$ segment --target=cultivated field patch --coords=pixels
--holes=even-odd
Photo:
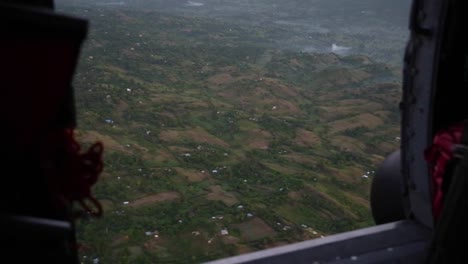
[[[330,131],[332,134],[344,131],[350,129],[358,128],[359,127],[374,128],[378,126],[383,124],[383,120],[378,117],[372,114],[368,113],[363,113],[352,117],[331,122],[327,125],[330,127]]]
[[[208,173],[202,173],[201,171],[195,170],[186,169],[180,168],[175,168],[176,171],[181,175],[185,177],[186,177],[189,182],[199,182],[204,180],[208,177]]]
[[[228,147],[229,145],[227,143],[211,134],[199,127],[195,127],[197,128],[182,130],[167,130],[160,132],[159,137],[162,141],[169,142],[180,142],[185,140],[187,141],[191,141],[204,144],[208,144],[215,145],[223,147]]]
[[[303,129],[300,128],[296,130],[296,136],[294,140],[294,143],[298,145],[303,146],[309,147],[314,146],[320,144],[320,138],[314,133],[310,131]]]
[[[238,224],[235,224],[232,226],[240,230],[242,239],[246,240],[247,241],[252,241],[260,239],[267,237],[271,237],[276,235],[276,231],[261,219],[257,217],[254,218],[246,222]]]
[[[147,196],[136,200],[129,203],[129,207],[136,208],[143,206],[145,206],[160,202],[176,200],[176,199],[180,198],[180,194],[176,192],[164,192],[156,194]]]
[[[220,201],[224,203],[227,206],[232,206],[235,204],[239,203],[239,201],[236,196],[232,193],[227,192],[223,190],[221,186],[217,185],[214,185],[209,187],[209,188],[211,192],[206,196],[208,200],[216,201]]]

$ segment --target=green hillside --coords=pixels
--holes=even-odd
[[[106,210],[103,219],[83,219],[78,222],[78,237],[82,245],[81,260],[91,264],[96,257],[103,263],[195,263],[323,236],[372,225],[368,199],[373,172],[386,155],[399,147],[399,113],[397,107],[400,95],[400,71],[398,67],[379,63],[368,57],[355,55],[343,57],[330,53],[306,53],[277,48],[276,39],[290,33],[266,25],[248,26],[219,19],[166,14],[153,11],[122,10],[118,8],[89,9],[82,7],[69,7],[66,12],[91,19],[92,30],[82,53],[79,69],[74,81],[78,113],[78,139],[85,144],[100,140],[105,144],[105,170],[94,191]]]

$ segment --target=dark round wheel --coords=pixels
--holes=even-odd
[[[371,198],[370,196],[372,213],[374,220],[376,224],[382,224],[405,219],[405,213],[403,203],[403,193],[402,195],[403,186],[402,182],[403,180],[401,172],[401,159],[400,150],[394,152],[386,158],[377,171],[372,183],[371,190]]]

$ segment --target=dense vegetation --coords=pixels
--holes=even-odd
[[[357,55],[341,56],[331,53],[313,53],[278,47],[276,39],[289,37],[290,31],[267,25],[252,26],[218,18],[103,6],[95,9],[72,4],[65,9],[69,13],[90,18],[92,25],[75,80],[75,89],[79,121],[78,135],[81,142],[87,144],[99,139],[106,145],[105,170],[94,191],[105,207],[103,219],[83,219],[78,222],[78,238],[83,245],[80,259],[89,264],[99,257],[99,263],[188,263],[199,262],[323,236],[372,225],[368,202],[370,181],[376,167],[388,153],[398,148],[399,116],[397,108],[400,92],[400,75],[398,66],[383,63],[366,56]]]

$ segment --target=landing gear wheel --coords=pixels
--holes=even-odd
[[[381,165],[377,171],[372,183],[371,190],[371,207],[374,220],[376,224],[383,224],[405,219],[405,213],[403,205],[403,189],[401,171],[401,158],[400,151],[398,150],[389,155]]]

